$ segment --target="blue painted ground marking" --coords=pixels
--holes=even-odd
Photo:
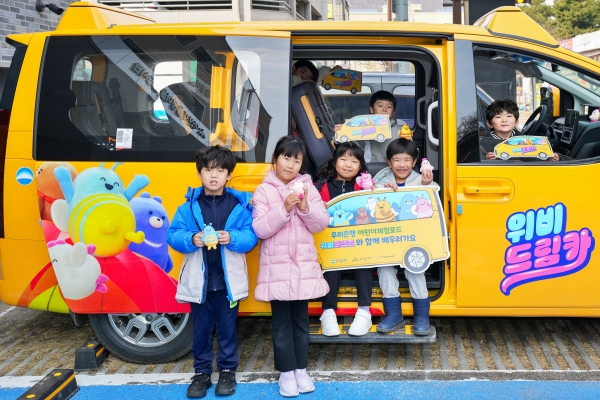
[[[600,382],[592,381],[384,381],[365,381],[363,382],[317,382],[315,392],[298,396],[300,400],[333,399],[347,400],[352,399],[374,399],[447,400],[493,400],[520,399],[535,400],[539,399],[566,400],[572,399],[583,400],[600,399]],[[82,386],[72,400],[100,399],[104,398],[133,400],[142,399],[154,400],[185,399],[187,385],[177,384],[162,385]],[[277,383],[242,383],[237,385],[237,394],[227,398],[233,400],[280,399]],[[0,399],[15,399],[28,389],[0,389]],[[215,385],[213,385],[204,399],[225,399],[214,395]]]

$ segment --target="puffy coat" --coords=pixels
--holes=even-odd
[[[325,229],[329,222],[329,215],[319,194],[313,185],[309,175],[298,175],[308,189],[307,207],[304,213],[294,206],[289,214],[285,209],[284,202],[291,189],[278,179],[273,171],[270,171],[256,190],[253,197],[253,228],[261,242],[258,282],[255,292],[255,299],[264,301],[277,300],[284,301],[314,299],[323,296],[330,291],[319,264],[312,234]]]
[[[186,195],[187,201],[179,207],[168,229],[167,241],[170,246],[177,251],[184,254],[184,260],[181,268],[176,297],[179,302],[187,302],[204,303],[206,298],[208,271],[204,264],[203,252],[193,244],[192,237],[204,227],[204,223],[198,199],[202,191],[202,187],[197,188],[189,188]],[[258,239],[251,226],[252,217],[251,194],[226,188],[224,189],[231,194],[240,202],[230,214],[226,222],[224,230],[230,234],[230,244],[220,247],[225,282],[229,301],[237,301],[248,297],[248,274],[245,254],[256,246]]]

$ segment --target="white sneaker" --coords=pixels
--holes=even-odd
[[[314,391],[315,387],[313,381],[307,373],[306,369],[298,369],[294,371],[294,372],[298,388],[300,393],[309,393]]]
[[[352,336],[363,336],[369,332],[372,326],[371,314],[367,311],[358,308],[354,319],[347,333]]]
[[[300,394],[296,380],[295,375],[293,370],[288,372],[282,372],[280,375],[279,381],[280,395],[284,397],[296,397]]]
[[[340,331],[335,312],[332,308],[325,310],[320,318],[321,321],[322,333],[325,336],[340,336]]]

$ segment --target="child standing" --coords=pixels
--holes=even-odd
[[[326,202],[342,194],[362,189],[356,182],[356,176],[367,171],[362,149],[354,142],[344,142],[337,147],[333,158],[323,165],[317,172],[319,179],[315,185],[321,196],[322,200]],[[372,324],[370,310],[373,281],[373,271],[369,268],[353,270],[355,278],[358,297],[358,307],[354,319],[347,334],[354,336],[362,336],[370,331]],[[323,298],[322,305],[323,312],[321,317],[322,335],[327,336],[339,336],[340,332],[336,315],[338,290],[342,273],[341,271],[328,271],[323,274],[330,288],[329,293]]]
[[[188,188],[186,203],[179,206],[168,230],[167,241],[172,248],[186,255],[180,274],[176,297],[177,301],[190,303],[194,330],[193,353],[195,374],[187,391],[187,398],[203,398],[211,384],[213,352],[213,332],[216,327],[218,344],[217,365],[220,372],[215,394],[220,395],[234,395],[236,385],[235,372],[238,364],[236,324],[239,305],[238,301],[248,297],[248,278],[246,269],[245,254],[254,248],[258,240],[252,228],[252,208],[250,204],[251,194],[224,187],[237,163],[231,151],[219,146],[205,148],[196,155],[196,167],[203,186],[196,188]],[[204,244],[204,229],[210,225],[218,235],[218,242],[213,249]]]
[[[256,300],[270,301],[272,312],[272,331],[275,369],[281,372],[279,382],[280,394],[285,397],[294,397],[301,393],[314,392],[314,385],[306,370],[308,363],[309,335],[308,300],[324,296],[329,290],[319,264],[312,234],[325,229],[329,221],[329,215],[308,174],[300,174],[307,159],[306,149],[302,141],[292,136],[285,136],[277,142],[273,155],[273,170],[269,172],[254,193],[253,227],[258,237],[262,239],[260,255],[258,279],[255,295]],[[296,179],[305,185],[301,196],[290,191]]]
[[[378,187],[387,187],[397,191],[398,187],[425,185],[437,185],[433,180],[433,175],[431,171],[425,170],[422,175],[412,170],[417,163],[418,151],[415,143],[403,138],[397,138],[390,143],[386,151],[386,157],[389,166],[381,170],[373,179]],[[405,322],[401,310],[401,300],[399,292],[399,284],[394,266],[378,267],[379,284],[383,294],[383,301],[385,316],[378,325],[377,331],[385,333],[394,331],[404,326]],[[404,269],[404,273],[408,281],[413,303],[414,315],[414,321],[413,334],[418,335],[428,335],[430,331],[429,320],[430,303],[424,273],[416,274]]]

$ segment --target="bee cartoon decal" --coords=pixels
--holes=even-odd
[[[55,169],[54,174],[66,199],[54,201],[51,210],[52,220],[61,231],[68,232],[73,242],[92,243],[96,245],[95,256],[106,257],[117,255],[127,248],[130,242],[141,244],[145,238],[143,232],[136,232],[136,222],[133,210],[129,202],[138,192],[149,184],[149,179],[144,175],[136,175],[130,184],[125,188],[121,179],[114,170],[121,163],[115,163],[111,169],[104,168],[103,162],[100,167],[90,168],[83,171],[72,181],[70,171],[62,166]]]

